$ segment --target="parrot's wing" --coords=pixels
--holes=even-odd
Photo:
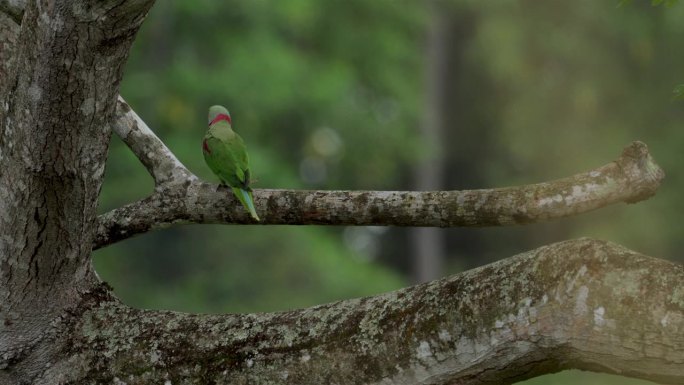
[[[244,142],[240,136],[236,134],[235,137],[230,140],[226,143],[233,157],[235,164],[235,172],[237,179],[241,182],[239,186],[249,190],[250,179],[249,164],[249,159]]]
[[[234,194],[255,220],[260,221],[254,206],[252,193],[249,187],[250,174],[249,173],[249,160],[243,140],[237,134],[233,137],[229,139],[220,139],[208,134],[204,139],[202,147],[205,160],[210,169],[221,179],[222,183],[231,186]]]
[[[208,135],[204,138],[203,147],[203,152],[206,163],[215,175],[225,184],[232,186],[240,186],[244,177],[243,172],[239,171],[241,178],[238,178],[238,170],[237,163],[229,145],[223,140]]]

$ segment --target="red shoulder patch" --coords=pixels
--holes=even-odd
[[[211,151],[209,147],[208,146],[207,139],[204,139],[202,145],[203,152],[208,153],[206,154],[211,154]]]

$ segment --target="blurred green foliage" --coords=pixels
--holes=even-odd
[[[562,177],[604,164],[618,156],[624,144],[642,139],[668,175],[656,197],[636,205],[618,205],[566,220],[514,228],[444,230],[450,258],[446,275],[549,243],[579,236],[607,239],[653,256],[680,257],[684,243],[679,217],[684,212],[682,166],[684,106],[672,100],[672,90],[683,78],[684,6],[651,7],[650,3],[637,1],[618,7],[616,2],[578,1],[519,1],[479,2],[462,0],[441,2],[444,15],[453,21],[449,32],[447,115],[449,129],[444,138],[447,188],[479,188],[531,183]],[[219,103],[230,108],[235,128],[247,142],[257,188],[411,189],[411,169],[431,152],[418,130],[424,109],[425,53],[426,30],[433,16],[421,1],[236,0],[227,2],[178,0],[156,3],[134,44],[122,86],[122,95],[186,166],[202,178],[215,180],[203,161],[199,144],[206,128],[206,108]],[[125,301],[134,306],[198,312],[237,312],[282,310],[395,289],[408,284],[408,238],[405,229],[262,226],[188,226],[152,233],[95,252],[96,269]],[[152,180],[121,141],[113,138],[100,205],[102,212],[146,196],[153,188]],[[604,377],[587,378],[575,371],[529,383],[628,383]]]
[[[420,68],[421,6],[399,7],[356,1],[324,3],[309,1],[248,1],[225,3],[210,1],[158,2],[134,45],[121,93],[190,170],[209,180],[216,180],[203,162],[199,144],[206,128],[206,106],[219,103],[230,107],[235,127],[247,143],[257,187],[296,188],[390,188],[402,174],[402,167],[417,156],[417,136],[413,129],[418,118],[421,77],[411,73]],[[195,228],[169,229],[99,251],[95,262],[102,276],[113,284],[117,293],[134,306],[192,311],[232,311],[277,310],[386,291],[403,286],[407,281],[387,267],[369,263],[363,252],[346,246],[339,229],[271,227],[207,226]],[[140,198],[152,190],[151,180],[118,138],[113,140],[102,198],[103,211]],[[363,235],[352,235],[351,243],[363,243]]]
[[[681,84],[676,87],[675,88],[673,92],[674,94],[675,99],[680,99],[680,100],[684,99],[684,84]]]

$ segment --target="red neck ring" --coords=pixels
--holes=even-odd
[[[210,126],[219,121],[224,120],[228,122],[229,124],[233,124],[232,123],[230,116],[226,114],[219,114],[209,123],[209,127]]]

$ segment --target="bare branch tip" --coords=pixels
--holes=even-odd
[[[633,184],[639,186],[640,193],[625,202],[629,203],[635,203],[649,198],[655,194],[665,176],[665,173],[652,157],[646,144],[640,141],[634,141],[625,147],[620,158],[617,162],[622,168],[627,176]]]
[[[648,147],[644,142],[640,141],[633,141],[623,149],[622,156],[624,157],[637,158],[641,158],[649,156],[649,152]]]

